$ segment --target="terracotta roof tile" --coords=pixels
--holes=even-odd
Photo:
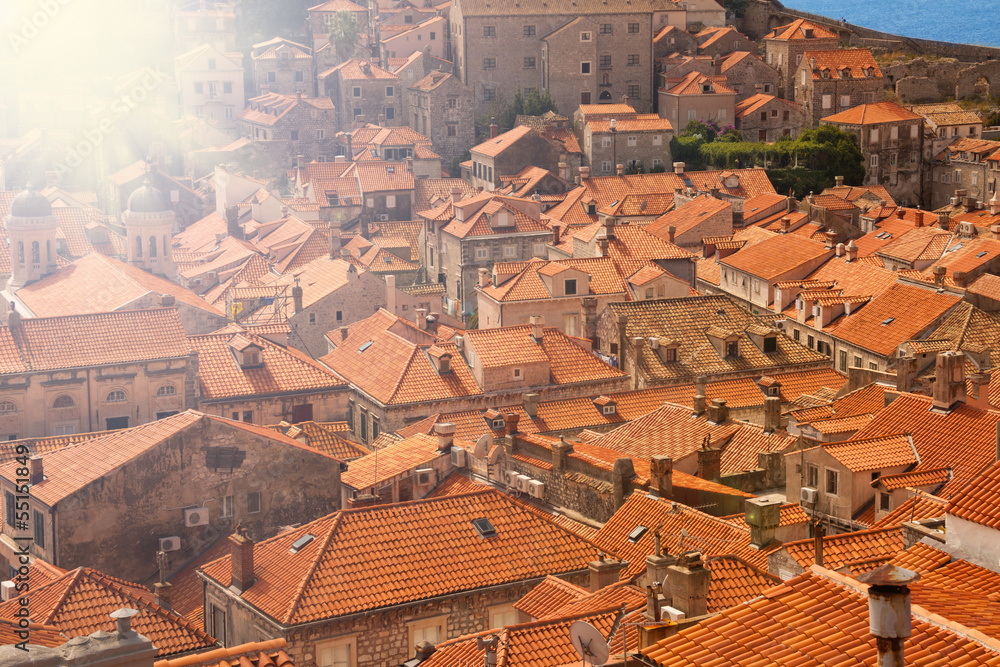
[[[915,120],[921,119],[922,117],[891,101],[872,103],[859,105],[833,115],[822,118],[823,122],[854,125],[868,125]]]
[[[594,545],[558,527],[539,513],[526,510],[500,492],[490,490],[458,496],[341,511],[254,545],[256,583],[241,594],[244,601],[283,624],[292,625],[414,601],[553,574],[584,570],[594,554]],[[224,586],[228,585],[231,567],[227,556],[204,567],[202,572]],[[496,529],[496,537],[482,538],[472,526],[472,519],[486,517]],[[308,533],[316,538],[293,555],[288,553],[291,544]],[[465,566],[441,569],[441,562],[460,555]]]
[[[785,503],[780,506],[779,511],[779,526],[784,527],[811,522],[810,518],[798,503]],[[749,527],[745,520],[745,514],[733,514],[722,518],[733,521],[742,527]]]
[[[951,561],[951,555],[922,542],[918,542],[899,554],[888,562],[892,564],[923,575],[944,565]]]
[[[928,487],[938,487],[951,479],[951,469],[947,467],[909,472],[879,476],[878,482],[888,490],[893,490],[905,488]]]
[[[347,422],[324,422],[306,421],[292,424],[285,422],[267,427],[300,441],[308,446],[334,458],[344,461],[350,461],[366,455],[372,450],[349,439],[350,429]],[[295,429],[295,436],[290,432]]]
[[[374,487],[376,491],[381,485],[395,477],[425,464],[429,465],[446,454],[442,454],[437,447],[437,437],[419,434],[375,451],[351,462],[347,471],[342,474],[341,481],[344,486],[361,491]]]
[[[0,645],[13,645],[25,641],[22,634],[27,630],[30,635],[30,645],[54,648],[63,645],[69,638],[53,626],[34,623],[30,623],[27,628],[22,628],[17,620],[0,619]]]
[[[835,570],[865,561],[888,561],[903,550],[903,541],[902,530],[897,527],[887,527],[825,536],[823,544],[823,558],[824,566]],[[811,538],[783,544],[786,553],[804,568],[808,568],[815,558],[814,540]]]
[[[172,659],[164,659],[154,663],[152,667],[296,667],[284,648],[288,645],[284,637],[256,642],[252,642],[227,648],[220,648]]]
[[[776,28],[772,32],[765,36],[765,39],[784,40],[829,39],[838,39],[837,34],[828,30],[824,27],[805,19],[798,19],[790,23]],[[806,29],[812,31],[811,37],[807,37]]]
[[[518,601],[514,604],[514,608],[526,614],[532,619],[540,619],[549,616],[558,611],[569,602],[579,600],[587,596],[590,591],[548,574],[544,580]]]
[[[775,279],[808,262],[814,262],[822,258],[832,256],[833,252],[824,248],[823,244],[792,235],[777,235],[772,238],[745,248],[722,259],[720,263],[731,268],[742,271],[766,280]]]
[[[206,564],[231,553],[231,543],[224,535],[203,553],[193,560],[168,581],[171,585],[170,596],[170,603],[171,609],[199,627],[203,627],[204,597],[204,585],[195,572]]]
[[[460,495],[471,492],[479,491],[484,489],[484,484],[474,481],[468,476],[458,471],[453,471],[444,478],[426,498],[436,498],[455,495]]]
[[[946,500],[917,490],[912,496],[873,524],[873,528],[897,527],[906,522],[932,518],[943,518],[945,514],[945,508]]]
[[[815,58],[815,65],[812,69],[812,79],[822,79],[824,70],[828,73],[828,78],[835,80],[849,80],[882,78],[882,73],[870,50],[866,48],[839,48],[835,49],[805,51],[802,55],[802,61],[808,64]],[[866,68],[871,68],[873,73],[870,77],[862,72]],[[850,70],[850,74],[846,75],[846,70]]]
[[[758,597],[765,591],[781,583],[780,579],[763,571],[741,559],[730,554],[708,558],[706,564],[711,571],[711,577],[707,599],[708,613],[718,612],[745,603]]]
[[[823,449],[853,472],[858,472],[913,465],[918,462],[917,453],[910,437],[904,433],[868,439],[853,439],[848,441],[824,444]]]

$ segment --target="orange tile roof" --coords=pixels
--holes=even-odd
[[[346,81],[361,80],[390,80],[399,81],[401,77],[387,70],[386,70],[371,62],[359,59],[351,59],[340,64],[319,74],[320,79],[325,79],[334,72],[339,72],[342,79]],[[369,66],[367,72],[362,68],[362,64]]]
[[[848,441],[824,444],[822,448],[853,472],[861,472],[916,464],[919,459],[911,438],[906,433],[867,439],[853,439]]]
[[[949,514],[959,518],[993,528],[1000,526],[1000,461],[990,466],[968,484],[951,496],[945,510]]]
[[[203,627],[204,597],[204,585],[195,572],[207,564],[230,553],[232,545],[226,536],[222,536],[202,554],[193,560],[168,581],[171,585],[170,594],[170,603],[171,609],[199,627]]]
[[[504,235],[508,234],[549,233],[549,228],[539,220],[532,218],[517,207],[515,198],[487,193],[463,200],[456,205],[465,209],[465,220],[460,220],[455,216],[441,231],[458,238]],[[501,211],[508,211],[513,225],[505,227],[493,227],[491,223]],[[455,205],[449,203],[442,205],[450,209],[448,215],[454,216]],[[425,217],[427,212],[417,214]]]
[[[932,518],[944,518],[946,500],[917,490],[911,497],[873,524],[873,528],[897,527],[906,522]]]
[[[922,117],[891,101],[872,103],[859,105],[833,115],[822,118],[823,122],[853,125],[870,125],[915,120],[920,120]]]
[[[283,649],[288,645],[284,637],[256,642],[252,642],[227,648],[220,648],[177,658],[160,660],[154,663],[152,667],[296,667],[289,656]]]
[[[781,583],[779,578],[757,568],[736,556],[724,555],[708,558],[706,564],[711,572],[711,577],[707,599],[707,608],[709,613],[718,612],[753,600],[772,587]]]
[[[322,365],[294,348],[281,346],[264,337],[248,332],[241,334],[211,334],[190,337],[191,344],[199,356],[199,377],[202,401],[209,403],[218,401],[227,402],[240,398],[276,394],[302,394],[342,388],[347,384],[345,380]],[[230,348],[230,342],[239,336],[261,349],[259,366],[243,368]]]
[[[736,91],[727,86],[727,77],[719,75],[707,75],[697,71],[693,71],[682,77],[669,77],[665,78],[666,87],[662,91],[669,95],[736,94]],[[710,85],[711,89],[707,91],[702,90],[704,85]]]
[[[779,509],[779,527],[785,527],[810,522],[810,518],[798,503],[783,503]],[[745,520],[745,514],[735,514],[722,517],[727,520],[733,521],[742,527],[749,527]]]
[[[25,628],[21,627],[17,620],[0,619],[0,645],[14,645],[25,641],[22,634],[26,629],[30,637],[30,645],[54,648],[63,645],[69,638],[53,626],[31,623]]]
[[[759,598],[687,627],[643,650],[644,656],[655,664],[674,667],[737,664],[748,666],[785,665],[875,664],[877,656],[876,641],[869,628],[868,605],[863,586],[848,584],[845,578],[822,568],[815,568],[766,592]],[[964,667],[1000,665],[1000,657],[992,646],[968,638],[969,631],[962,626],[940,627],[938,619],[928,620],[927,612],[917,607],[911,635],[903,642],[907,663],[919,667],[952,665]]]
[[[790,23],[775,28],[772,33],[765,36],[765,39],[784,40],[821,39],[838,39],[837,34],[828,30],[824,27],[805,19],[798,19]],[[806,30],[813,30],[812,37],[806,37]]]
[[[548,574],[544,580],[518,601],[514,603],[514,608],[534,619],[544,618],[557,612],[568,603],[586,597],[590,591]]]
[[[945,565],[951,561],[951,555],[923,542],[918,542],[899,554],[888,562],[892,564],[920,574],[924,574]]]
[[[497,135],[497,137],[489,139],[475,146],[470,149],[473,154],[481,155],[487,157],[495,157],[513,145],[519,140],[528,135],[533,133],[538,134],[530,126],[519,125],[508,131]]]
[[[761,551],[750,546],[750,530],[725,519],[711,516],[682,504],[648,496],[643,493],[633,493],[600,530],[594,540],[596,544],[630,563],[622,574],[622,580],[630,580],[646,570],[645,558],[654,552],[654,533],[662,523],[661,542],[664,551],[673,554],[695,549],[708,556],[734,554],[762,571],[767,569],[767,555],[781,546],[776,541]],[[628,535],[640,524],[649,530],[635,543],[629,542]]]
[[[809,426],[824,435],[831,435],[849,433],[854,433],[873,419],[871,414],[862,414],[845,417],[820,420],[810,422]]]
[[[491,490],[462,495],[390,505],[343,510],[254,545],[256,583],[241,594],[244,601],[284,625],[294,625],[415,601],[554,574],[584,571],[595,552],[595,546],[554,524],[541,513],[527,510],[501,493]],[[232,567],[227,556],[202,568],[205,575],[227,588]],[[496,537],[481,538],[471,523],[475,518],[487,518],[496,529]],[[288,555],[290,545],[308,533],[316,538],[293,555]],[[441,563],[459,557],[464,567],[442,568]]]
[[[308,446],[334,458],[344,461],[351,461],[370,453],[370,449],[361,444],[349,439],[350,429],[346,422],[324,422],[306,421],[293,424],[283,422],[267,427],[294,439],[300,439]]]
[[[830,80],[866,80],[882,78],[882,73],[870,50],[867,47],[805,51],[802,55],[802,60],[808,67],[815,58],[815,65],[811,71],[813,80],[822,79],[822,70],[828,70]],[[872,68],[873,72],[872,76],[865,76],[862,70],[866,68]],[[843,76],[849,68],[850,76]]]
[[[888,475],[881,475],[877,481],[888,490],[929,486],[935,487],[951,480],[951,469],[947,467],[930,469],[913,472],[907,472]]]
[[[903,550],[903,541],[902,530],[897,527],[887,527],[825,536],[823,543],[823,556],[824,566],[834,570],[874,561],[888,561]],[[784,548],[788,555],[799,563],[800,567],[807,568],[815,559],[815,548],[813,538],[785,543]]]
[[[341,481],[344,486],[361,491],[373,487],[377,490],[380,486],[399,475],[413,470],[422,465],[430,465],[439,458],[446,455],[438,451],[436,436],[417,434],[366,455],[351,462],[346,472],[342,473]]]
[[[751,246],[746,247],[720,260],[721,264],[737,270],[743,271],[765,280],[775,279],[808,262],[813,262],[821,258],[832,256],[833,251],[826,249],[823,244],[796,236],[795,235],[779,235]]]
[[[191,349],[175,308],[150,309],[44,318],[23,318],[14,332],[8,326],[0,327],[0,372],[17,373],[102,365],[118,365],[131,362],[189,356]]]
[[[988,594],[992,596],[1000,593],[1000,573],[964,560],[955,560],[923,574],[919,583],[924,586],[941,588],[955,592]]]
[[[33,619],[47,626],[53,627],[68,637],[84,636],[99,630],[113,631],[116,623],[108,614],[123,607],[137,609],[140,613],[132,619],[132,628],[152,641],[160,656],[167,656],[215,646],[215,640],[193,624],[156,604],[153,594],[138,584],[128,583],[84,566],[71,571],[56,580],[21,594],[28,598]],[[18,600],[11,600],[0,605],[0,619],[16,620],[16,612],[21,608]]]
[[[463,494],[483,490],[484,484],[474,481],[468,476],[458,471],[453,471],[446,476],[435,488],[435,489],[425,497],[430,498],[436,498]]]
[[[758,93],[743,100],[737,103],[735,109],[737,118],[744,118],[750,116],[763,108],[767,105],[773,102],[777,102],[797,111],[801,111],[802,106],[792,101],[785,100],[772,95]],[[727,70],[729,61],[728,58],[724,65],[723,71]],[[747,52],[745,56],[754,57]]]

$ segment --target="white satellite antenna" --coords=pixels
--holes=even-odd
[[[570,637],[574,648],[581,658],[584,667],[588,664],[592,667],[600,667],[606,663],[610,656],[610,649],[602,634],[592,625],[585,621],[577,620],[570,627]]]
[[[484,459],[488,453],[492,443],[492,434],[486,433],[481,436],[477,441],[474,448],[473,455],[480,460]]]

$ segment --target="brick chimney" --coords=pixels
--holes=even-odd
[[[579,173],[581,181],[589,179],[590,173],[590,166],[581,166],[579,169]]]
[[[949,230],[950,218],[948,213],[943,212],[938,214],[937,219],[938,227],[941,229],[946,231]]]
[[[515,412],[504,413],[504,418],[507,435],[514,436],[517,432],[517,428],[520,416]]]
[[[442,422],[435,424],[434,429],[438,441],[437,448],[438,452],[446,453],[451,450],[456,429],[455,424],[448,422]]]
[[[663,582],[669,572],[669,568],[677,562],[677,558],[668,553],[664,553],[662,549],[660,533],[662,528],[662,523],[654,530],[654,552],[646,557],[646,579],[647,585],[655,585]]]
[[[244,592],[252,586],[255,580],[254,571],[254,542],[244,533],[235,533],[229,537],[231,552],[231,581],[230,586],[237,589],[240,593]]]
[[[697,476],[703,479],[710,480],[715,480],[721,477],[721,460],[722,450],[711,447],[707,436],[701,448],[697,450]]]
[[[830,250],[835,249],[836,243],[837,233],[834,231],[828,231],[824,233],[825,241],[825,249]]]
[[[693,398],[693,407],[692,414],[695,416],[700,416],[705,413],[706,409],[705,384],[705,378],[701,377],[697,377],[694,382],[695,394]]]
[[[947,267],[939,265],[932,267],[931,271],[933,276],[934,284],[939,287],[943,287],[945,278],[947,271]]]
[[[591,592],[595,592],[619,581],[620,577],[620,573],[623,565],[620,561],[606,557],[604,553],[599,553],[597,560],[589,562],[588,568],[590,575],[590,579],[589,588]]]
[[[876,664],[880,667],[900,667],[904,666],[904,640],[912,634],[912,622],[910,592],[908,585],[920,580],[920,574],[888,563],[869,572],[864,573],[857,577],[858,581],[870,585],[867,592],[868,598],[870,632],[876,638],[877,658]]]
[[[496,118],[492,118],[490,126],[490,138],[495,139],[498,135],[499,131],[499,127],[496,122]]]
[[[952,275],[952,280],[956,287],[961,288],[966,288],[968,281],[968,273],[963,271],[955,271]]]
[[[708,409],[708,421],[715,424],[719,424],[728,420],[729,416],[729,412],[725,400],[721,399],[713,399]]]
[[[29,482],[33,485],[41,483],[44,479],[43,457],[36,455],[29,458]]]
[[[297,314],[303,310],[303,290],[299,283],[299,279],[295,277],[295,283],[292,289],[293,309],[294,314]]]
[[[766,396],[764,404],[764,417],[763,430],[766,432],[774,432],[780,429],[781,417],[781,398],[778,396]]]
[[[932,409],[940,411],[949,411],[957,404],[966,402],[965,361],[965,354],[960,351],[948,351],[937,354],[933,390]]]
[[[668,243],[675,243],[676,227],[671,225],[666,228],[667,237]]]
[[[532,330],[531,336],[534,342],[539,344],[543,341],[544,335],[545,318],[542,316],[531,316],[529,320]]]
[[[562,227],[558,224],[553,224],[551,228],[552,234],[552,244],[557,246],[560,242]]]
[[[683,175],[685,168],[685,162],[673,162],[673,167],[675,175]]]
[[[554,472],[560,472],[566,469],[566,458],[573,450],[573,444],[565,441],[564,437],[561,435],[559,441],[553,443],[551,447],[552,451],[552,467]]]
[[[523,403],[526,414],[533,419],[537,417],[537,411],[540,395],[535,392],[528,392],[523,394],[522,395]]]
[[[667,456],[659,455],[655,455],[651,457],[650,470],[650,489],[652,493],[661,498],[672,498],[672,458]]]
[[[750,527],[751,531],[750,546],[756,549],[764,549],[775,537],[775,532],[780,523],[780,501],[766,498],[753,498],[747,500],[745,504],[745,521]]]
[[[707,600],[711,579],[711,572],[704,564],[701,559],[701,553],[697,551],[689,551],[680,555],[678,563],[669,567],[669,577],[670,595],[672,599],[671,606],[685,613],[688,618],[703,616],[708,613],[707,606]]]

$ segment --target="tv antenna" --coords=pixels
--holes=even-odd
[[[610,649],[602,634],[592,625],[586,621],[578,620],[571,625],[569,631],[573,647],[581,658],[583,667],[589,664],[593,667],[601,667],[607,662],[610,656]]]

